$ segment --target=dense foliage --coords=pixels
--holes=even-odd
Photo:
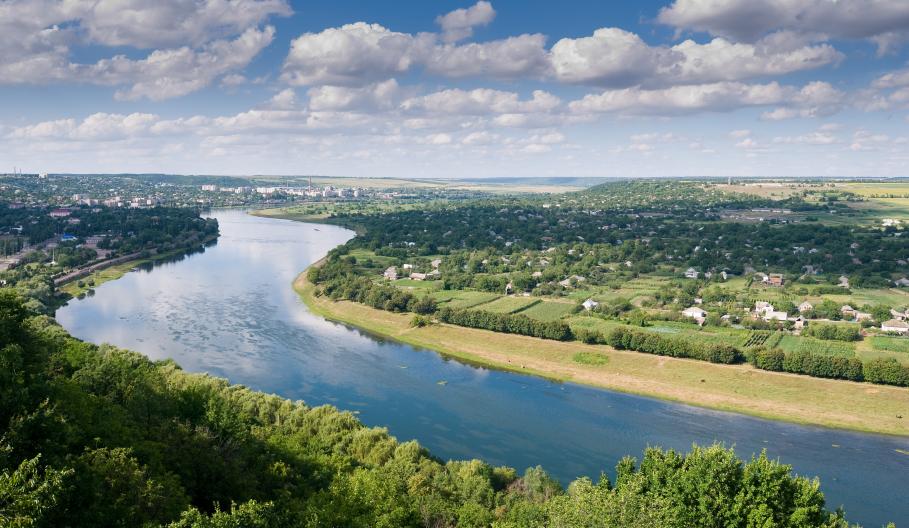
[[[546,339],[565,341],[573,339],[573,334],[567,323],[563,321],[540,321],[521,314],[495,313],[479,310],[460,310],[444,307],[436,314],[440,322],[462,326],[535,337]]]
[[[847,527],[840,513],[826,512],[818,482],[792,476],[789,467],[761,456],[745,463],[720,446],[696,447],[688,454],[649,448],[639,463],[628,457],[618,463],[613,481],[603,476],[597,484],[583,477],[564,489],[538,467],[519,475],[511,468],[489,466],[479,460],[440,462],[414,442],[399,443],[384,430],[364,427],[353,415],[328,407],[312,408],[206,376],[185,373],[170,361],[154,362],[133,352],[76,341],[47,317],[33,317],[10,290],[0,290],[0,488],[0,525],[15,527],[169,526],[175,528],[333,526],[370,527],[499,527],[561,526],[610,527]]]
[[[620,350],[630,350],[647,353],[666,356],[697,359],[717,363],[729,364],[741,362],[743,358],[741,351],[728,345],[714,344],[708,345],[680,338],[670,337],[664,337],[654,333],[645,332],[623,327],[616,327],[602,338],[602,342]]]
[[[831,324],[814,323],[805,328],[801,334],[825,340],[854,341],[861,340],[861,333],[859,325]]]

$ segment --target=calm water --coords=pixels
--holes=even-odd
[[[617,461],[626,454],[640,455],[647,445],[686,450],[694,443],[725,442],[744,458],[763,449],[794,467],[797,474],[820,477],[831,508],[843,504],[852,521],[875,527],[891,519],[909,526],[909,456],[895,450],[909,450],[909,440],[792,425],[468,366],[427,351],[383,341],[311,315],[289,286],[297,273],[354,234],[338,227],[251,217],[240,211],[217,211],[222,235],[217,245],[178,261],[135,272],[98,287],[96,295],[58,310],[57,320],[76,337],[98,343],[106,342],[145,353],[153,359],[173,358],[188,371],[208,372],[251,387],[315,405],[328,403],[357,413],[366,424],[386,426],[399,440],[416,439],[441,458],[478,458],[523,469],[537,463],[565,482],[581,475],[598,476],[603,469],[611,473]]]

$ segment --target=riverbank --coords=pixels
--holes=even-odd
[[[75,277],[59,285],[59,290],[75,298],[91,289],[97,288],[106,282],[118,279],[138,266],[157,262],[182,255],[191,250],[183,248],[158,254],[130,259],[97,269],[86,275]],[[217,240],[218,236],[216,235],[202,241],[203,246]],[[82,286],[78,285],[81,281]]]
[[[322,214],[309,214],[301,212],[297,212],[291,207],[284,206],[265,209],[260,209],[249,211],[249,215],[265,218],[280,219],[300,222],[328,224],[341,226],[351,230],[360,235],[364,233],[366,229],[359,225],[348,220],[343,221],[326,213]]]
[[[411,314],[397,314],[346,301],[335,302],[327,298],[315,296],[315,286],[308,281],[304,271],[296,279],[292,286],[312,312],[327,319],[344,323],[387,338],[484,366],[678,402],[692,405],[796,423],[895,435],[909,436],[909,389],[825,379],[759,370],[747,365],[723,365],[615,350],[603,345],[588,345],[577,342],[559,342],[441,324],[420,328],[410,327]],[[605,363],[597,365],[590,357],[604,357]]]

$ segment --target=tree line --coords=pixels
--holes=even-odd
[[[759,348],[749,352],[750,359],[753,365],[762,370],[781,371],[823,378],[839,379],[897,386],[909,386],[909,367],[903,365],[893,358],[880,358],[863,361],[856,357],[849,358],[803,351],[785,352],[777,348],[769,349]]]
[[[564,341],[572,340],[574,336],[568,324],[561,320],[551,321],[542,321],[534,319],[522,314],[497,313],[480,310],[462,309],[455,309],[448,307],[443,307],[435,314],[439,321],[460,326],[494,331],[504,333],[515,334],[553,340]]]

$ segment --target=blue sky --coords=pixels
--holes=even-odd
[[[677,0],[628,2],[454,1],[118,0],[5,0],[0,7],[0,163],[38,172],[160,172],[222,174],[314,174],[412,177],[573,176],[909,176],[909,3],[904,0]]]

